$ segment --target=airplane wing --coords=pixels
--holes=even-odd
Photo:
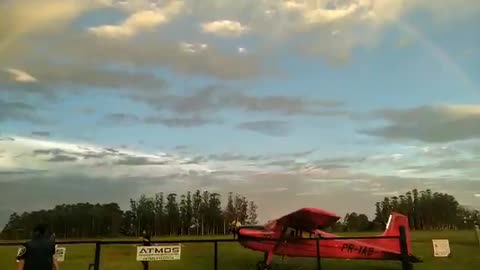
[[[298,229],[306,231],[312,231],[316,229],[322,229],[327,227],[335,223],[340,217],[330,212],[321,209],[313,208],[302,208],[273,221],[268,225],[273,225],[274,222],[276,226],[283,225],[283,227],[289,227]]]

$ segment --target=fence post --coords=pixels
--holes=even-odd
[[[218,268],[218,241],[215,240],[214,243],[214,270],[217,270]]]
[[[317,270],[321,270],[321,266],[320,251],[320,238],[319,236],[316,240],[316,244],[317,260]]]
[[[94,269],[95,270],[99,270],[100,268],[100,262],[101,248],[101,244],[100,242],[96,242],[95,252]]]
[[[407,242],[405,226],[400,226],[399,228],[400,238],[399,236],[401,254],[402,268],[404,270],[412,270],[413,266],[409,258]]]

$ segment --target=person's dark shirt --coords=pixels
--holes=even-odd
[[[35,238],[23,244],[23,246],[18,256],[17,255],[17,260],[25,260],[24,270],[53,270],[53,256],[55,253],[55,243],[48,238],[44,237],[42,238]]]

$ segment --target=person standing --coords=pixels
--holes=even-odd
[[[31,240],[24,243],[17,256],[17,270],[59,270],[58,263],[54,257],[55,253],[55,243],[50,237],[47,233],[47,226],[40,224],[35,227],[33,231],[33,235]]]
[[[236,239],[237,233],[236,227],[234,225],[233,227],[232,225],[231,230],[233,237],[233,239]]]
[[[143,234],[143,246],[151,246],[151,236],[144,231]],[[149,270],[149,262],[147,261],[142,261],[143,269],[145,270]]]
[[[233,239],[234,239],[238,238],[238,234],[239,228],[241,225],[241,224],[238,220],[234,220],[231,225],[231,230],[233,235]]]

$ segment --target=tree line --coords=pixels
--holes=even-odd
[[[151,197],[143,195],[136,199],[130,199],[130,208],[123,212],[116,203],[102,204],[96,204],[84,203],[59,205],[49,210],[43,210],[20,214],[13,213],[0,236],[5,239],[17,239],[29,237],[30,232],[37,223],[48,223],[59,238],[67,238],[108,237],[123,236],[139,236],[145,233],[155,236],[170,235],[208,235],[228,233],[231,224],[236,221],[242,224],[257,224],[257,212],[258,206],[252,201],[248,201],[246,197],[229,192],[226,205],[222,207],[220,194],[197,190],[195,193],[189,192],[179,195],[175,193],[166,194],[158,193]],[[399,196],[386,197],[381,201],[375,203],[375,217],[371,221],[366,214],[347,213],[343,219],[326,230],[333,231],[377,231],[385,228],[389,216],[392,211],[398,212],[408,216],[411,230],[420,230],[467,229],[472,228],[474,224],[480,224],[480,211],[473,209],[469,209],[459,204],[453,196],[443,193],[433,192],[429,189],[421,191],[415,189]]]
[[[390,212],[395,211],[408,216],[411,229],[420,230],[435,230],[471,228],[475,224],[480,223],[480,211],[473,209],[469,209],[463,206],[451,195],[445,193],[433,192],[429,189],[420,191],[415,189],[399,196],[385,197],[382,201],[375,203],[375,221],[382,224],[386,224]]]
[[[130,199],[130,206],[128,210],[122,211],[117,203],[99,204],[82,203],[57,205],[52,209],[12,214],[2,232],[1,237],[5,239],[21,239],[30,237],[30,232],[37,223],[47,223],[58,238],[85,238],[96,237],[139,236],[145,233],[153,236],[172,235],[193,235],[224,234],[229,232],[231,224],[237,221],[243,224],[257,224],[257,204],[238,194],[229,193],[226,205],[222,207],[220,194],[197,190],[193,193],[189,192],[180,195],[175,193],[165,194],[161,192],[151,197],[143,195],[136,199]]]
[[[384,199],[375,203],[375,217],[370,221],[365,214],[347,213],[343,220],[336,223],[331,229],[334,231],[374,231],[383,230],[385,227],[391,212],[397,212],[406,215],[409,220],[409,225],[412,230],[434,230],[457,229],[470,229],[476,224],[480,224],[480,212],[474,209],[470,209],[459,204],[457,200],[451,195],[445,193],[433,192],[429,189],[420,191],[414,189],[398,196],[384,197]]]

